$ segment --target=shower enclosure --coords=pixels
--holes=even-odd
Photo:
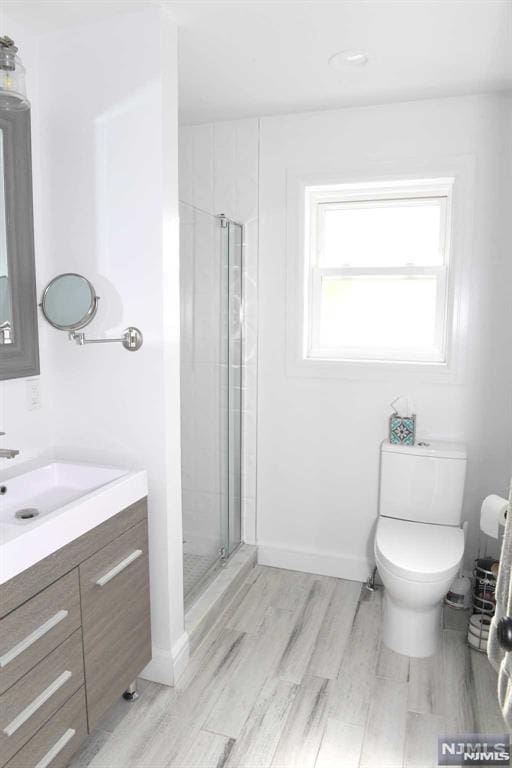
[[[186,606],[191,604],[217,569],[241,542],[241,469],[242,325],[241,320],[242,298],[242,227],[222,215],[214,216],[186,203],[180,203],[181,368],[182,495],[184,554],[184,593]]]

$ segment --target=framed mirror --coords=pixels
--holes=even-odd
[[[64,273],[54,278],[46,287],[43,294],[41,305],[42,311],[47,321],[54,327],[60,330],[75,331],[87,326],[92,320],[96,313],[99,299],[92,284],[83,276],[76,273]]]
[[[10,110],[1,108],[0,113],[0,380],[35,375],[39,374],[39,360],[34,250],[31,154],[30,109]]]

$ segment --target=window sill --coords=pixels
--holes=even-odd
[[[451,383],[457,379],[455,367],[447,363],[401,362],[370,360],[350,360],[307,358],[296,358],[287,360],[287,375],[293,377],[345,379],[350,380],[386,380],[407,377],[424,382],[435,383]]]
[[[412,353],[407,357],[406,353],[399,354],[396,350],[387,350],[387,354],[383,353],[379,356],[371,350],[361,348],[356,351],[345,349],[329,350],[320,347],[309,350],[304,359],[307,362],[337,363],[348,364],[380,365],[433,366],[448,367],[444,354],[436,350],[431,350],[428,354]]]

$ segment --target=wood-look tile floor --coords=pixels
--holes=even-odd
[[[496,677],[485,656],[467,648],[460,613],[446,613],[441,648],[434,658],[419,660],[394,654],[381,643],[382,591],[370,593],[359,583],[257,566],[241,589],[237,602],[222,616],[196,652],[176,689],[141,681],[141,697],[134,703],[118,702],[72,762],[72,768],[306,768],[414,768],[436,766],[437,735],[448,733],[504,733],[504,726],[496,701]]]

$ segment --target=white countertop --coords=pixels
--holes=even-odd
[[[18,473],[0,483],[7,490],[0,494],[0,585],[7,581],[115,515],[148,494],[146,470],[128,470],[120,468],[66,461],[48,461],[26,472],[21,465]],[[39,510],[39,516],[30,520],[18,520],[14,517],[16,510],[32,506]]]

